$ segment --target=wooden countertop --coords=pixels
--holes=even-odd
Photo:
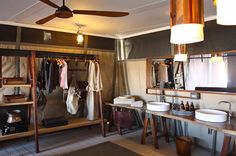
[[[144,108],[132,107],[130,105],[126,104],[117,104],[105,103],[113,107],[117,107],[130,109],[142,111],[144,112],[153,114],[159,116],[166,117],[166,118],[178,120],[194,124],[196,124],[204,126],[210,129],[236,136],[236,118],[231,118],[231,122],[229,123],[228,121],[224,122],[217,122],[219,123],[213,122],[207,122],[196,119],[194,116],[182,116],[174,115],[171,111],[165,112],[151,111]]]

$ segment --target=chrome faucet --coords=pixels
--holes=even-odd
[[[219,101],[218,104],[223,104],[221,103],[229,104],[229,109],[228,116],[228,120],[230,123],[232,115],[231,103],[227,101]]]

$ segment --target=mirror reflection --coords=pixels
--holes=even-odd
[[[236,92],[235,87],[236,89],[236,67],[236,53],[229,53],[225,54],[215,54],[193,55],[189,56],[188,61],[184,62],[174,62],[173,59],[152,59],[152,83],[153,87],[158,88],[180,89],[183,90],[199,90]]]

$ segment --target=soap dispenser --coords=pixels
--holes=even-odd
[[[193,102],[191,102],[190,107],[190,111],[195,111],[195,110]]]
[[[185,109],[183,101],[181,101],[180,107],[180,111],[184,111]]]
[[[190,109],[189,103],[188,100],[185,106],[185,111],[189,111]]]

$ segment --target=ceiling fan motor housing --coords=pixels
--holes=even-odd
[[[57,9],[55,13],[55,16],[61,18],[68,18],[73,17],[72,11],[66,6],[64,4],[63,6]]]

